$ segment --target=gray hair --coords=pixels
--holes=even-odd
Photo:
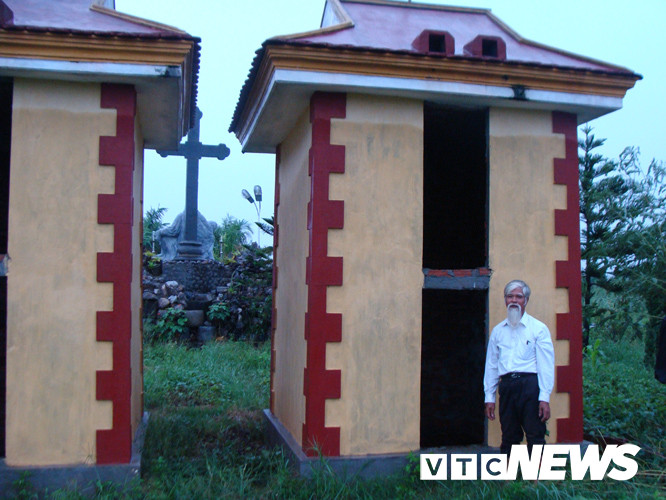
[[[508,295],[510,291],[517,287],[521,288],[525,297],[529,300],[531,292],[530,288],[524,281],[520,280],[512,280],[505,286],[504,291],[504,296]]]

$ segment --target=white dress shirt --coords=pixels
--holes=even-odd
[[[546,325],[525,312],[516,328],[510,326],[507,319],[499,323],[491,332],[488,345],[484,378],[485,403],[494,403],[496,390],[501,376],[511,372],[521,372],[536,373],[538,378],[539,392],[539,401],[549,402],[554,383],[554,349],[549,330]]]

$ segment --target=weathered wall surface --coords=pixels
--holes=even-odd
[[[328,230],[328,257],[343,257],[342,286],[327,286],[326,314],[342,314],[342,341],[326,343],[326,370],[341,371],[340,399],[325,399],[325,428],[340,428],[340,455],[404,452],[420,448],[420,377],[423,215],[423,102],[411,100],[350,94],[346,96],[346,117],[331,119],[330,144],[345,147],[344,173],[331,173],[328,199],[344,201],[344,228]],[[566,187],[554,183],[554,159],[564,157],[564,135],[553,133],[553,116],[550,112],[503,109],[489,110],[489,267],[493,270],[489,293],[489,328],[506,316],[502,291],[507,281],[518,277],[528,282],[534,291],[527,311],[547,324],[555,340],[558,313],[568,313],[568,289],[556,287],[556,262],[567,260],[567,236],[556,236],[555,212],[567,208]],[[303,338],[304,314],[308,306],[305,263],[308,252],[307,205],[310,191],[308,167],[311,127],[305,114],[280,148],[280,209],[278,218],[280,242],[276,257],[279,275],[275,299],[278,312],[275,340],[274,413],[302,446],[303,399],[303,371],[307,346]],[[551,397],[552,414],[549,442],[558,441],[555,421],[570,416],[569,395],[556,387]],[[569,365],[569,341],[554,340],[557,367]],[[488,444],[500,445],[499,421],[489,423]]]
[[[96,402],[96,370],[112,370],[111,343],[96,342],[96,310],[112,310],[112,285],[96,282],[97,252],[113,252],[113,226],[97,224],[98,193],[114,193],[114,170],[99,166],[99,136],[115,134],[115,110],[100,109],[100,86],[96,84],[78,84],[16,79],[14,85],[10,183],[9,250],[12,259],[8,284],[7,429],[7,465],[39,465],[95,462],[96,452],[95,430],[111,427],[112,405],[109,401]]]
[[[555,209],[566,209],[566,190],[564,186],[554,184],[554,159],[564,157],[564,136],[553,133],[552,113],[543,111],[525,111],[491,108],[489,118],[489,251],[490,267],[493,271],[489,293],[489,331],[506,316],[502,288],[512,279],[524,279],[530,286],[533,294],[526,310],[533,316],[541,320],[549,327],[554,344],[556,365],[568,365],[569,341],[555,341],[557,313],[568,313],[568,290],[556,288],[555,261],[567,259],[567,237],[555,236]],[[556,426],[552,423],[558,418],[569,416],[569,399],[567,394],[557,394],[557,385],[551,397],[552,416],[548,426],[550,433],[546,442],[557,442]],[[489,422],[488,439],[490,445],[499,446],[501,438],[499,421]]]
[[[277,223],[279,227],[279,244],[274,260],[279,269],[278,284],[274,296],[277,320],[274,342],[275,358],[275,371],[273,375],[274,403],[274,413],[300,445],[302,440],[302,428],[305,417],[305,403],[303,391],[303,377],[306,360],[306,344],[304,336],[305,318],[307,307],[306,264],[308,248],[307,208],[310,197],[310,178],[308,174],[308,155],[311,139],[311,129],[307,110],[285,141],[281,144],[279,172],[280,194],[280,206]]]
[[[342,313],[342,343],[327,343],[326,369],[340,369],[342,376],[341,399],[326,401],[326,427],[340,427],[340,455],[401,452],[415,449],[419,446],[421,318],[422,276],[423,146],[423,102],[403,99],[351,95],[347,97],[347,118],[331,120],[331,144],[345,145],[345,173],[331,175],[329,199],[344,201],[344,229],[329,231],[328,256],[343,256],[343,286],[328,288],[328,313]]]
[[[141,248],[143,236],[142,232],[143,210],[143,139],[138,119],[135,119],[135,134],[134,141],[135,147],[133,189],[132,246],[131,319],[131,350],[131,416],[132,436],[134,436],[142,417],[143,409],[143,353],[142,330],[142,255]]]

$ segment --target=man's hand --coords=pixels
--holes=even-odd
[[[491,421],[495,419],[495,403],[486,403],[485,406],[485,414],[487,418]]]
[[[539,401],[539,417],[543,423],[550,419],[551,413],[549,403],[544,401]]]

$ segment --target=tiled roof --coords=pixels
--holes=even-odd
[[[531,106],[575,113],[581,123],[618,109],[626,92],[642,77],[628,69],[550,47],[522,38],[486,9],[474,9],[390,0],[326,0],[320,28],[308,32],[275,37],[265,41],[257,52],[239,97],[229,130],[237,136],[245,151],[272,152],[307,105],[309,95],[318,90],[333,92],[366,92],[445,102],[451,105],[496,106]]]
[[[103,45],[107,39],[112,45],[114,40],[121,42],[148,42],[152,40],[169,41],[185,41],[191,44],[190,54],[191,60],[187,67],[188,74],[182,77],[191,81],[187,98],[191,104],[187,109],[185,120],[187,128],[193,124],[198,90],[198,77],[200,61],[200,39],[174,27],[120,13],[104,5],[113,5],[113,1],[105,0],[0,0],[0,31],[18,36],[71,36],[85,40],[87,36]]]
[[[506,43],[506,61],[522,62],[564,67],[608,71],[625,71],[629,70],[526,40],[512,30],[486,9],[475,9],[386,0],[339,0],[340,4],[350,19],[352,26],[333,29],[342,19],[332,14],[334,2],[328,2],[321,30],[279,38],[290,40],[295,43],[318,43],[333,46],[375,49],[390,51],[422,52],[413,43],[424,30],[448,32],[455,42],[454,56],[469,56],[466,46],[478,36],[499,37]]]
[[[92,0],[0,0],[0,27],[7,29],[18,29],[32,31],[65,32],[81,34],[87,34],[144,37],[159,37],[192,39],[190,35],[176,28],[117,13],[113,10],[102,7]]]
[[[391,0],[327,0],[320,28],[312,31],[268,39],[256,53],[247,79],[241,91],[229,130],[233,133],[237,129],[267,50],[271,47],[286,46],[356,53],[374,53],[381,57],[392,55],[419,59],[430,58],[434,60],[467,61],[471,64],[500,64],[505,66],[540,68],[546,71],[558,71],[563,70],[589,74],[614,75],[636,79],[642,78],[628,69],[567,52],[524,39],[492,14],[489,10],[451,7]],[[500,58],[485,57],[475,51],[474,42],[484,38],[496,39],[505,45],[505,52]],[[453,42],[446,52],[431,52],[423,42],[429,32],[447,34],[447,43]]]

